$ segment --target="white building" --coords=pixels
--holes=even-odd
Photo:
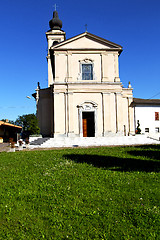
[[[129,83],[128,88],[124,88],[119,76],[119,57],[122,51],[122,46],[87,32],[78,35],[66,40],[66,35],[62,29],[62,23],[58,16],[57,11],[54,11],[52,20],[50,22],[50,29],[46,34],[48,45],[48,53],[47,57],[48,63],[48,88],[42,89],[38,86],[34,95],[37,102],[37,115],[42,136],[63,137],[103,137],[118,134],[125,135],[134,134],[134,113],[131,104],[133,100],[132,88]]]
[[[141,132],[142,133],[155,133],[160,132],[160,115],[159,117],[160,111],[160,99],[146,99],[134,98],[133,101],[132,105],[134,108],[135,127],[137,127],[137,125],[138,121],[139,121]]]

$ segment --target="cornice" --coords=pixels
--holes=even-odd
[[[80,81],[82,82],[76,81],[78,82],[53,82],[52,86],[53,85],[91,85],[89,86],[96,85],[114,85],[114,86],[118,85],[118,86],[123,84],[120,82],[86,82]],[[91,79],[90,81],[92,81]]]

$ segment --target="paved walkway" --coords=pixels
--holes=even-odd
[[[38,140],[36,145],[31,145],[31,143],[29,147],[30,149],[39,148],[48,148],[75,147],[81,147],[100,146],[116,146],[135,145],[139,145],[156,144],[160,144],[160,141],[158,140],[152,139],[148,137],[145,135],[137,135],[135,136],[117,136],[111,137],[85,138],[50,138],[46,141],[41,144],[38,144]]]
[[[0,152],[4,152],[3,151],[7,152],[9,149],[9,143],[0,143]]]
[[[143,145],[160,144],[160,141],[150,138],[145,135],[138,135],[134,136],[120,136],[108,137],[88,138],[49,138],[44,140],[43,138],[38,139],[40,140],[32,141],[27,148],[27,150],[38,149],[60,148],[64,148],[71,147],[69,148],[78,147],[83,147],[110,146],[116,146]],[[9,144],[7,143],[0,143],[0,152],[8,152],[10,151]],[[26,149],[26,148],[20,147],[15,150],[18,151]]]

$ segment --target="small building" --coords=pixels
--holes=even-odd
[[[15,141],[17,141],[17,133],[21,133],[22,129],[22,127],[20,126],[15,125],[8,122],[0,121],[0,137],[4,139],[2,140],[6,142],[10,140],[8,139],[11,138]]]
[[[160,111],[160,99],[147,99],[135,98],[134,97],[133,102],[131,105],[134,107],[135,125],[136,128],[139,121],[141,132],[142,133],[155,133],[160,132],[160,115],[159,117]]]
[[[119,76],[119,57],[122,51],[122,46],[90,33],[88,31],[66,40],[66,34],[62,29],[62,22],[58,17],[58,12],[54,10],[53,17],[49,23],[50,29],[46,34],[48,45],[48,53],[47,57],[48,65],[48,88],[41,89],[39,84],[34,95],[37,103],[37,115],[42,136],[63,137],[104,137],[117,134],[124,135],[134,134],[134,113],[131,104],[133,97],[131,85],[124,89]]]

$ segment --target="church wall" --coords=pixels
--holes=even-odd
[[[96,121],[96,125],[97,129],[96,130],[97,136],[102,136],[103,129],[102,112],[102,98],[101,93],[75,93],[74,96],[73,112],[73,116],[71,124],[72,125],[74,126],[74,133],[75,135],[79,135],[80,131],[80,125],[79,120],[80,122],[78,108],[77,106],[83,103],[88,102],[95,102],[98,106],[95,114],[96,114],[95,118],[97,122]]]
[[[71,67],[72,65],[72,81],[80,82],[81,81],[85,82],[86,80],[82,80],[81,71],[81,63],[83,63],[83,60],[87,59],[91,60],[91,63],[93,63],[93,80],[88,80],[88,81],[92,83],[93,82],[101,82],[101,59],[100,54],[91,54],[87,53],[89,54],[72,54],[72,62]]]
[[[124,116],[124,105],[121,93],[117,93],[115,96],[116,100],[117,116],[117,132],[122,133],[124,133],[124,124],[125,126],[127,122],[125,121]],[[126,105],[125,109],[127,107]]]
[[[82,37],[78,39],[70,42],[71,43],[68,43],[59,47],[59,49],[66,49],[66,48],[71,50],[74,49],[101,49],[99,50],[105,49],[105,50],[110,48],[110,47],[96,41],[92,41],[94,40],[87,38],[89,37]]]
[[[77,121],[76,121],[78,117],[77,114],[77,113],[74,109],[76,108],[75,103],[75,97],[73,93],[69,93],[68,96],[68,136],[74,136],[75,134],[75,130]]]
[[[122,102],[121,105],[121,109],[122,113],[121,111],[120,115],[121,113],[123,118],[122,119],[123,121],[121,125],[121,130],[123,133],[123,134],[127,136],[129,132],[130,125],[129,110],[128,99],[127,97],[125,98],[122,97],[121,102]]]
[[[80,119],[78,105],[86,102],[90,103],[94,102],[97,106],[95,113],[96,113],[95,120],[96,118],[96,136],[107,136],[112,133],[119,133],[128,135],[128,132],[131,131],[134,133],[133,110],[133,108],[129,108],[132,98],[127,97],[127,89],[125,89],[125,96],[120,93],[121,85],[95,84],[91,86],[88,84],[84,85],[83,83],[78,85],[76,84],[60,84],[54,85],[54,106],[52,109],[51,102],[51,92],[49,91],[44,94],[45,91],[40,91],[40,99],[38,103],[38,117],[40,121],[39,124],[41,131],[43,135],[51,135],[52,129],[52,125],[54,129],[54,136],[80,136]],[[54,108],[54,122],[51,121]],[[128,97],[130,94],[132,90],[128,90]],[[123,129],[125,124],[125,130]]]
[[[106,136],[112,132],[113,133],[117,132],[116,131],[116,121],[115,112],[116,114],[115,107],[115,100],[114,93],[103,93],[103,100],[104,116],[104,136]]]
[[[123,97],[121,90],[122,90],[121,85],[99,84],[94,84],[90,85],[81,83],[83,84],[60,84],[54,85],[54,91],[55,95],[54,102],[55,106],[54,109],[55,113],[54,117],[55,127],[55,135],[59,135],[76,136],[80,134],[79,115],[77,106],[85,102],[94,102],[98,104],[97,111],[97,136],[106,136],[111,133],[119,133],[124,134],[124,124],[126,133],[130,132],[129,131],[129,120],[128,115],[129,111],[128,106],[129,102],[127,95],[127,88],[125,92],[126,97]],[[129,94],[131,90],[130,89],[128,92]]]
[[[95,130],[95,137],[108,136],[111,134],[119,133],[124,134],[124,130],[125,128],[126,134],[134,128],[133,118],[134,120],[133,110],[130,106],[132,99],[132,89],[124,89],[120,81],[119,72],[118,57],[122,50],[122,47],[92,34],[86,32],[65,41],[65,33],[61,29],[61,21],[51,21],[51,29],[46,34],[48,42],[48,84],[49,88],[45,90],[40,90],[40,96],[38,104],[38,115],[40,127],[43,134],[48,135],[53,133],[54,137],[68,136],[67,137],[83,136],[82,119],[83,111],[94,112]],[[82,63],[92,64],[93,68],[93,80],[82,80]],[[93,127],[93,114],[85,114],[85,121],[90,123]],[[55,26],[54,24],[59,24]]]
[[[67,55],[64,53],[58,54],[60,53],[55,53],[55,82],[64,82],[66,81],[67,73]]]
[[[66,97],[64,93],[55,93],[54,96],[54,133],[55,137],[57,135],[64,135],[66,131],[66,127],[65,124],[66,120],[65,113],[66,112],[65,105]]]
[[[130,125],[129,128],[130,126],[129,131],[131,134],[135,134],[135,129],[134,114],[134,109],[132,105],[131,107],[132,100],[133,102],[133,97],[129,97],[128,99],[129,113],[129,120]]]
[[[130,99],[127,97],[123,97],[121,93],[105,93],[103,94],[104,104],[104,136],[106,136],[112,132],[113,133],[118,133],[122,135],[128,135],[128,134],[130,131],[133,135],[134,133],[133,108],[129,107],[132,100],[128,100]]]
[[[106,55],[104,59],[103,57],[104,62],[103,65],[103,72],[105,73],[106,81],[109,82],[114,82],[115,74],[115,70],[114,59],[114,55],[110,53]],[[103,81],[105,80],[104,78]]]
[[[127,131],[128,132],[133,135],[135,134],[134,114],[134,110],[133,106],[131,106],[132,101],[133,103],[133,97],[132,90],[134,89],[130,88],[123,88],[122,93],[123,101],[125,103],[121,106],[123,106],[124,116],[127,117],[128,126]]]
[[[96,136],[103,136],[103,121],[102,100],[102,94],[100,93],[73,93],[65,94],[61,93],[59,94],[55,94],[54,97],[54,122],[55,132],[54,136],[56,137],[61,136],[69,136],[71,137],[80,136],[80,121],[83,121],[80,119],[78,105],[87,101],[88,102],[94,102],[98,105],[95,118],[96,120]]]
[[[118,132],[124,135],[128,134],[128,103],[127,98],[123,98],[121,94],[117,94],[116,96],[117,100],[117,123],[118,121],[117,126],[118,124],[117,128],[117,132]]]
[[[112,133],[116,133],[116,117],[117,119],[116,114],[116,106],[115,97],[115,93],[113,92],[109,94],[109,98],[110,110],[110,125],[109,123],[110,128],[108,128],[110,132],[111,131]],[[106,122],[106,117],[105,120]],[[107,105],[106,106],[107,108]]]
[[[52,115],[51,106],[51,100],[50,95],[48,96],[42,97],[40,93],[40,96],[38,104],[38,108],[37,115],[39,123],[38,123],[40,128],[41,134],[45,136],[50,136],[51,134],[51,113]]]
[[[70,50],[67,54],[67,50],[66,52],[55,52],[55,82],[80,82],[80,81],[93,83],[94,82],[111,82],[120,81],[119,79],[118,64],[118,58],[117,53],[109,53],[105,52],[105,54],[97,53],[89,53],[91,52],[81,53],[73,52],[73,54]],[[82,80],[81,73],[81,62],[82,64],[84,59],[85,60],[87,59],[93,63],[93,80]],[[49,71],[53,71],[51,67],[49,67]],[[49,74],[50,77],[53,76],[50,72]],[[51,79],[50,82],[51,84]]]
[[[53,85],[53,74],[51,60],[49,55],[48,60],[48,88],[52,83]]]
[[[110,93],[106,93],[104,94],[103,92],[103,98],[104,114],[104,136],[110,132],[111,132],[111,116],[110,112],[114,109],[111,109],[110,97]]]

